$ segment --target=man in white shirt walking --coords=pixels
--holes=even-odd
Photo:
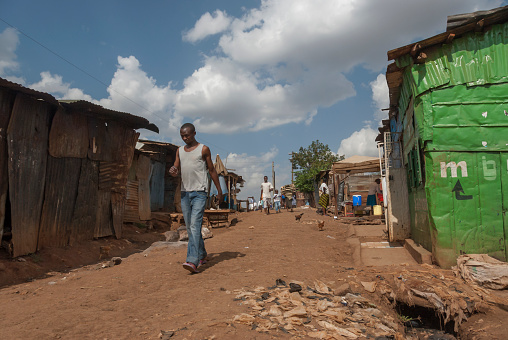
[[[272,196],[271,192],[274,190],[273,185],[269,182],[268,181],[268,177],[264,175],[264,181],[261,185],[261,189],[260,198],[263,202],[263,206],[265,214],[269,215],[269,210]]]

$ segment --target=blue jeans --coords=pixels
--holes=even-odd
[[[274,204],[274,208],[276,212],[280,211],[280,203],[279,201],[275,201]]]
[[[207,198],[207,193],[203,191],[182,192],[181,193],[181,207],[189,238],[187,252],[187,257],[186,262],[192,263],[197,266],[200,260],[206,258],[207,254],[205,248],[204,241],[201,233],[203,217]]]

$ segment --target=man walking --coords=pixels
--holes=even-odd
[[[261,191],[260,195],[261,199],[263,202],[264,211],[266,215],[268,215],[272,196],[271,193],[274,189],[272,184],[268,181],[268,177],[264,175],[264,181],[261,185]]]
[[[180,128],[180,134],[182,139],[186,145],[179,148],[176,153],[176,157],[174,165],[170,168],[169,173],[175,177],[181,174],[181,203],[182,211],[189,239],[188,244],[186,262],[182,264],[184,268],[192,273],[198,273],[197,268],[206,263],[207,254],[201,232],[204,212],[207,198],[208,180],[208,172],[216,187],[218,192],[217,198],[220,203],[223,196],[218,177],[212,162],[210,149],[206,146],[197,142],[195,138],[196,132],[193,124],[187,123]]]

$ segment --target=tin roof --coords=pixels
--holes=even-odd
[[[28,95],[36,99],[45,101],[54,105],[58,105],[58,101],[51,95],[47,93],[41,92],[28,88],[16,83],[7,80],[3,78],[0,78],[0,87],[23,93]]]
[[[147,119],[124,112],[117,111],[105,108],[99,105],[83,100],[60,100],[59,103],[68,110],[93,115],[106,120],[114,120],[123,122],[126,125],[135,129],[143,128],[154,132],[159,133],[158,127],[154,124],[149,122]]]
[[[143,128],[154,132],[159,133],[158,127],[154,124],[150,123],[147,119],[127,113],[107,109],[99,105],[88,102],[84,100],[58,100],[50,94],[31,89],[3,78],[0,78],[0,88],[4,88],[25,94],[39,100],[47,102],[56,106],[60,105],[74,111],[78,111],[80,113],[88,113],[96,115],[103,119],[121,121],[130,127],[136,129]]]
[[[480,31],[489,26],[500,23],[506,22],[508,19],[508,6],[501,7],[488,11],[477,12],[466,14],[461,14],[448,17],[448,28],[446,32],[434,36],[415,43],[409,44],[405,46],[394,49],[387,52],[388,60],[393,60],[399,57],[408,54],[412,54],[415,59],[418,55],[420,50],[435,45],[445,43],[472,31]]]
[[[372,172],[376,172],[380,171],[380,167],[379,158],[376,157],[362,156],[355,155],[338,162],[333,163],[332,168],[335,173],[350,173],[352,174],[357,173]]]
[[[143,139],[139,139],[138,142],[146,145],[162,147],[163,148],[174,149],[178,149],[179,146],[176,145],[171,143],[154,141]]]

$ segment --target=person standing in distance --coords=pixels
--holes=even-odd
[[[219,181],[218,176],[212,162],[210,149],[206,146],[197,142],[195,138],[196,134],[194,125],[190,123],[184,123],[180,129],[180,135],[185,145],[178,148],[174,165],[170,168],[169,173],[174,177],[181,173],[181,203],[182,211],[189,239],[188,244],[186,262],[182,264],[184,268],[192,273],[197,273],[200,266],[206,263],[207,254],[201,232],[204,212],[207,199],[208,179],[208,172],[216,187],[218,192],[217,198],[220,203],[223,196]]]
[[[268,177],[264,175],[264,181],[261,185],[261,191],[260,196],[262,197],[259,199],[263,201],[263,206],[265,214],[269,215],[269,209],[270,207],[272,194],[271,193],[274,189],[272,184],[268,181]]]

